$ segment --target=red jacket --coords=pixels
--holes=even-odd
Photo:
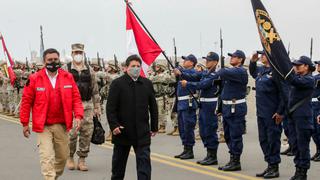
[[[49,89],[51,85],[49,79],[43,79],[48,78],[46,72],[45,68],[38,72],[31,75],[24,88],[20,108],[20,120],[23,126],[27,126],[29,123],[31,108],[32,110],[32,130],[35,132],[43,132],[44,126],[46,122],[48,110],[49,94]],[[73,114],[76,118],[83,119],[84,111],[80,95],[78,88],[71,74],[59,68],[58,73],[59,73],[57,81],[60,85],[61,96],[66,127],[68,132],[72,128],[73,124]]]

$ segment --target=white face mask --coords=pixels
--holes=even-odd
[[[82,62],[84,58],[83,55],[79,54],[75,55],[73,59],[78,63]]]

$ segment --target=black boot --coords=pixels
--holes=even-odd
[[[289,179],[291,180],[307,180],[307,169],[299,168],[297,166],[296,171],[294,176]]]
[[[230,164],[229,163],[225,166],[224,167],[220,167],[219,170],[228,171],[240,171],[241,169],[240,156],[233,156],[232,160]]]
[[[317,149],[317,151],[313,157],[310,159],[313,161],[320,161],[320,150]]]
[[[224,166],[218,167],[218,170],[223,170],[225,167],[230,166],[231,162],[232,163],[234,157],[231,153],[230,158],[230,159],[228,163]]]
[[[187,149],[185,145],[184,148],[183,152],[178,155],[174,156],[174,158],[179,158],[186,153]]]
[[[264,177],[265,174],[269,171],[270,167],[269,165],[263,172],[259,173],[256,174],[256,177]]]
[[[282,155],[286,155],[293,150],[290,149],[292,149],[290,145],[286,150],[280,153]]]
[[[265,178],[263,179],[267,179],[278,178],[280,176],[279,169],[279,165],[277,164],[275,165],[273,165],[269,166],[269,170],[267,172],[263,177]]]
[[[209,149],[207,149],[207,156],[204,160],[199,163],[200,164],[205,166],[212,165],[216,165],[218,164],[217,155],[217,150]]]
[[[180,156],[180,159],[184,160],[189,159],[194,159],[193,148],[192,146],[186,146],[186,153],[184,153],[184,154]]]

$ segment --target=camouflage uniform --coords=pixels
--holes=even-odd
[[[20,95],[22,91],[22,77],[23,71],[20,69],[15,69],[14,72],[16,76],[15,84],[14,87],[13,96],[14,100],[14,104],[13,115],[17,116],[17,114],[19,107],[20,100],[22,96],[20,96]]]
[[[109,61],[108,64],[108,71],[105,77],[106,85],[102,88],[100,93],[103,97],[107,98],[110,86],[113,81],[114,80],[120,77],[121,75],[119,71],[120,70],[117,70],[116,66],[114,61]],[[112,133],[109,129],[109,133],[106,136],[106,141],[111,141],[112,139]]]
[[[1,74],[0,79],[0,100],[1,108],[0,112],[3,113],[3,108],[4,104],[3,103],[4,95],[2,90],[3,82],[4,84],[4,79],[3,74]]]
[[[169,103],[169,98],[170,90],[173,89],[169,87],[169,85],[175,82],[175,78],[173,78],[169,72],[165,71],[166,70],[166,66],[165,65],[160,63],[156,63],[157,68],[159,68],[159,71],[155,74],[150,76],[149,79],[152,81],[155,92],[158,108],[159,118],[158,116],[159,121],[159,125],[160,127],[158,132],[161,133],[165,133],[166,125],[168,116],[171,109],[171,103]]]
[[[3,79],[3,84],[1,89],[3,96],[2,103],[3,107],[3,111],[5,114],[9,114],[10,113],[9,104],[9,98],[7,89],[9,85],[10,86],[11,86],[9,78],[5,77]]]
[[[72,70],[73,71],[80,72],[89,68],[91,78],[91,82],[92,94],[91,99],[87,101],[82,101],[84,109],[84,117],[82,121],[81,127],[78,133],[75,133],[75,128],[72,129],[69,134],[70,140],[69,144],[70,152],[70,158],[68,159],[68,163],[73,162],[73,157],[75,153],[79,156],[78,170],[79,168],[81,171],[83,166],[86,171],[88,169],[84,163],[85,158],[87,157],[90,150],[90,146],[93,130],[94,129],[93,120],[94,111],[100,112],[100,99],[96,77],[95,73],[91,67],[87,66],[83,63],[82,69],[77,69],[71,61],[70,67],[70,71],[69,70],[68,64],[64,65],[62,68],[70,72]],[[73,51],[83,51],[85,45],[79,44],[75,44],[71,46]],[[79,150],[76,153],[78,139],[79,137]]]
[[[21,76],[20,87],[19,92],[18,94],[16,103],[17,105],[15,113],[15,117],[19,117],[20,113],[20,105],[23,92],[24,87],[31,73],[31,72],[26,71],[24,72],[23,72]]]

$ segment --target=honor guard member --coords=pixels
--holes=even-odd
[[[70,133],[70,141],[69,145],[70,149],[70,156],[67,162],[67,166],[69,170],[75,170],[75,163],[73,157],[76,152],[78,139],[79,135],[79,149],[76,153],[79,157],[77,169],[81,171],[86,171],[89,169],[85,163],[85,158],[87,158],[90,148],[91,139],[94,127],[93,122],[93,115],[100,116],[100,98],[97,84],[95,78],[95,74],[92,68],[85,62],[84,55],[84,44],[72,44],[72,53],[73,61],[65,65],[64,68],[72,74],[80,92],[83,105],[84,109],[84,118],[79,133],[75,133],[75,129],[72,129]]]
[[[230,156],[230,160],[225,166],[219,167],[219,170],[228,171],[237,171],[241,170],[241,166],[240,159],[243,149],[243,138],[245,121],[245,117],[247,113],[246,95],[247,89],[248,79],[248,75],[246,70],[243,66],[246,57],[244,51],[238,50],[233,53],[229,53],[228,55],[231,56],[230,62],[231,68],[223,68],[217,72],[223,82],[223,88],[221,94],[222,106],[221,113],[223,117],[223,123],[225,139],[229,149]]]
[[[182,141],[184,148],[183,152],[175,156],[175,158],[186,159],[193,159],[194,157],[193,151],[193,147],[195,143],[195,137],[194,132],[197,118],[196,113],[197,108],[196,99],[194,99],[196,92],[195,88],[183,88],[181,82],[179,82],[177,88],[178,103],[177,104],[179,133]],[[180,74],[176,72],[192,74],[196,72],[194,68],[197,63],[197,58],[191,54],[187,56],[182,56],[183,61],[183,68],[175,69],[175,75],[177,76]]]
[[[217,98],[219,90],[219,84],[217,83],[218,77],[215,71],[217,65],[219,61],[219,55],[211,51],[206,57],[202,57],[206,60],[206,70],[195,74],[187,74],[185,73],[180,76],[184,79],[186,79],[181,81],[182,87],[196,89],[200,91],[200,102],[201,104],[199,112],[199,123],[200,135],[205,148],[207,148],[207,156],[202,160],[197,162],[198,164],[205,165],[218,165],[217,155],[217,151],[219,143],[217,134],[218,124],[218,119],[215,113],[217,102]]]
[[[312,138],[316,146],[316,151],[315,155],[311,158],[312,161],[319,162],[320,160],[320,126],[317,122],[317,118],[318,114],[320,111],[320,74],[319,74],[318,74],[314,76],[315,82],[315,87],[312,99],[313,121],[314,119],[314,132],[312,136]],[[316,61],[315,64],[317,64],[317,69],[318,73],[320,73],[320,61]]]
[[[313,116],[312,109],[311,101],[313,94],[315,81],[311,73],[316,69],[312,62],[310,58],[302,55],[299,59],[293,62],[294,68],[295,73],[291,73],[287,78],[287,80],[291,86],[289,100],[289,126],[294,127],[294,131],[291,135],[293,139],[293,143],[292,148],[295,155],[294,162],[296,167],[296,171],[294,176],[290,180],[307,180],[307,172],[310,167],[310,140],[313,132],[314,126]]]
[[[152,81],[155,92],[156,99],[158,108],[158,116],[159,128],[158,133],[166,133],[166,127],[168,115],[169,108],[167,92],[170,83],[175,82],[175,78],[174,80],[171,75],[167,72],[167,68],[165,64],[163,62],[157,61],[159,62],[155,62],[154,70],[155,72],[148,79]]]
[[[281,161],[280,155],[282,126],[281,123],[283,117],[284,109],[284,105],[282,99],[281,101],[282,92],[281,88],[276,78],[274,77],[273,72],[266,55],[264,51],[259,51],[253,55],[250,61],[249,70],[251,76],[255,79],[256,89],[256,103],[257,115],[259,138],[260,145],[263,152],[265,161],[268,163],[268,167],[261,173],[255,175],[258,177],[263,177],[267,179],[279,177],[279,164]],[[263,65],[261,66],[257,66],[257,62],[259,59],[259,54],[261,54],[260,60]]]

